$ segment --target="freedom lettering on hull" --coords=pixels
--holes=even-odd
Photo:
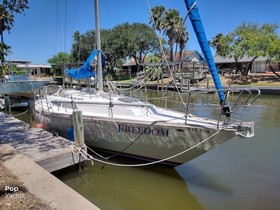
[[[121,132],[124,133],[141,134],[151,135],[162,136],[168,136],[168,129],[157,128],[153,128],[137,126],[126,125],[122,124],[118,124],[118,132],[121,133]]]

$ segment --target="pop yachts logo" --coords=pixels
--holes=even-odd
[[[4,196],[11,199],[24,199],[25,197],[24,193],[22,193],[20,189],[18,188],[20,187],[12,186],[5,186],[5,194],[1,196]],[[9,204],[8,202],[7,204]]]
[[[151,135],[162,136],[168,136],[168,129],[156,128],[145,127],[137,126],[132,126],[128,125],[118,124],[118,132],[120,133],[124,133],[141,134]]]

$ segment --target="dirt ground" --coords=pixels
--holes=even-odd
[[[248,85],[253,87],[256,86],[264,86],[271,87],[280,86],[280,79],[278,79],[272,75],[262,74],[252,74],[247,77],[243,77],[239,75],[228,75],[222,76],[224,75],[219,75],[220,79],[221,82],[223,87]],[[214,83],[212,78],[210,74],[206,74],[209,82],[209,86],[214,86]],[[207,83],[207,79],[203,79],[205,80],[200,81],[198,85],[201,87],[206,87]],[[163,84],[168,84],[172,83],[172,78],[164,78],[163,80]],[[149,84],[157,84],[157,81],[150,81]],[[158,84],[161,85],[162,81],[161,79]]]
[[[51,210],[51,208],[46,204],[27,190],[21,182],[7,169],[0,163],[0,209],[3,210],[32,210],[38,210],[36,209],[45,210]],[[19,191],[15,192],[13,192],[17,190]]]

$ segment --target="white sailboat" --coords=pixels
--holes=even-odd
[[[86,145],[98,150],[108,151],[116,155],[122,155],[148,161],[154,161],[172,165],[179,165],[195,158],[208,151],[218,145],[238,135],[244,137],[250,137],[254,136],[254,123],[234,120],[230,116],[241,96],[245,92],[249,93],[244,105],[248,107],[254,102],[260,93],[258,90],[256,96],[252,97],[250,90],[237,90],[240,94],[231,106],[227,101],[227,96],[228,90],[218,89],[218,95],[224,95],[221,109],[216,119],[212,119],[196,116],[189,113],[189,99],[184,112],[179,112],[157,107],[154,105],[135,98],[122,96],[109,91],[108,93],[103,92],[101,70],[99,72],[99,91],[85,90],[60,90],[52,95],[44,95],[36,101],[36,110],[38,118],[43,125],[44,129],[55,131],[62,136],[67,137],[69,128],[72,126],[72,115],[73,111],[80,110],[83,114],[84,133]],[[97,50],[101,51],[100,46],[99,19],[96,17],[97,45]],[[99,69],[101,69],[101,57],[99,53],[98,61]],[[95,6],[98,18],[98,1],[95,0]],[[191,97],[192,92],[188,93]]]

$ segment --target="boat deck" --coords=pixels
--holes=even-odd
[[[51,133],[38,128],[29,129],[29,125],[11,116],[0,113],[0,144],[8,144],[15,148],[18,152],[26,156],[48,171],[51,172],[59,170],[68,167],[77,163],[79,159],[78,155],[73,154],[72,151],[74,143],[64,138],[54,135]]]

